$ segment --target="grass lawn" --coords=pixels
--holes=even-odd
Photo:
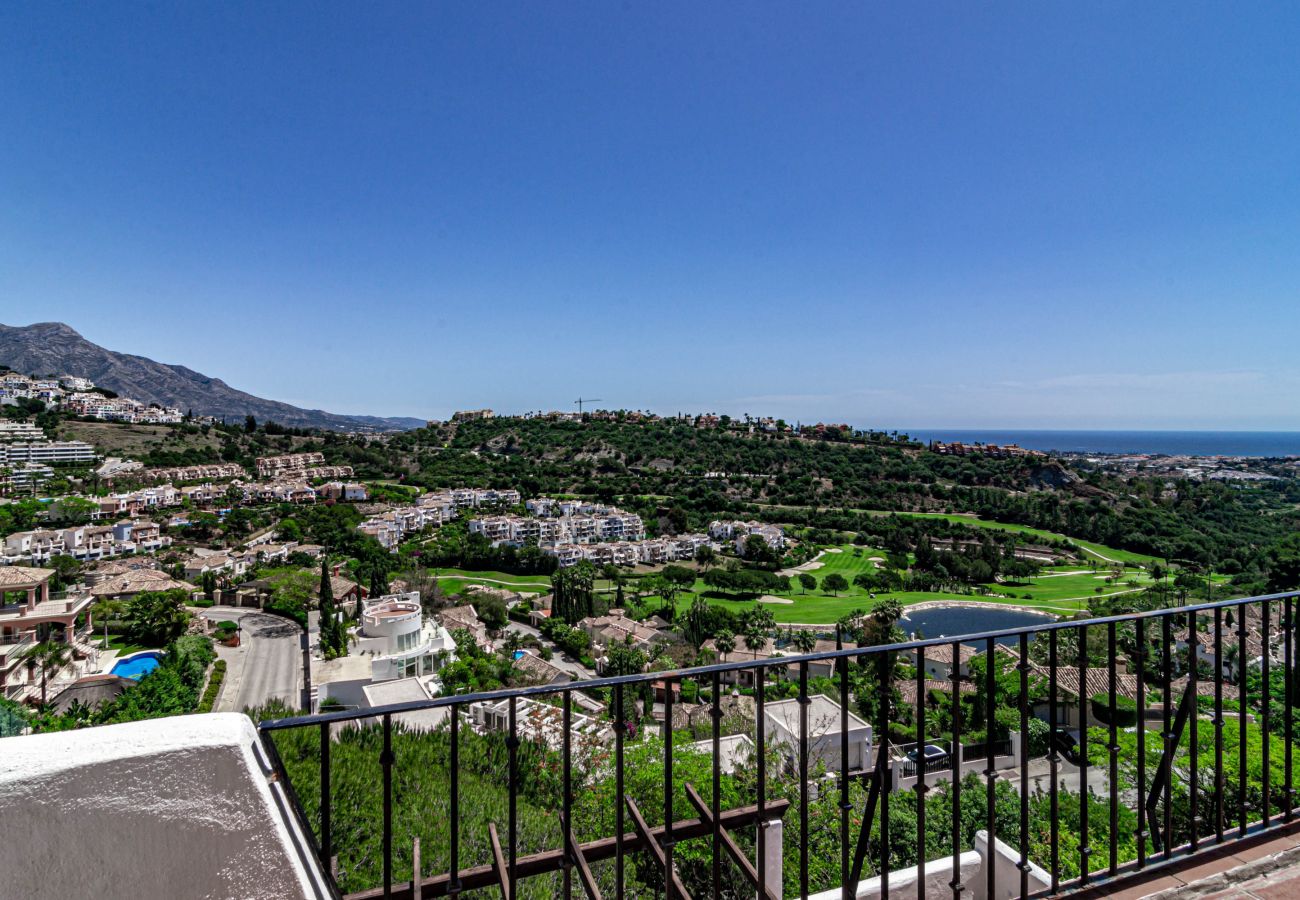
[[[119,656],[123,656],[146,650],[159,650],[162,648],[150,647],[131,642],[121,635],[114,635],[110,634],[108,642],[109,649],[116,650]],[[97,638],[97,644],[102,644],[103,639],[102,634]]]

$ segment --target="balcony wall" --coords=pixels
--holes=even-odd
[[[268,770],[252,723],[240,714],[212,714],[115,725],[86,730],[7,738],[0,762],[0,818],[12,824],[0,846],[0,871],[5,873],[0,895],[18,897],[95,897],[99,900],[138,900],[143,897],[328,898],[329,894],[280,786],[268,783]]]

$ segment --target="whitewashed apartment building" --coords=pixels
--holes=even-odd
[[[770,547],[776,550],[783,549],[786,543],[784,534],[780,526],[752,521],[712,521],[709,527],[709,537],[719,541],[733,540],[737,552],[743,551],[745,541],[751,535],[760,535]]]
[[[0,559],[5,565],[47,563],[52,556],[66,555],[84,562],[151,552],[165,548],[171,544],[171,539],[161,534],[160,527],[154,522],[135,520],[125,520],[112,525],[87,525],[56,529],[41,529],[14,533],[4,538],[0,551]]]

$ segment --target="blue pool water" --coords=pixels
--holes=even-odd
[[[157,668],[162,658],[162,653],[151,651],[134,655],[116,662],[111,670],[111,674],[130,679],[137,680]]]
[[[513,654],[513,659],[517,660],[521,658],[525,655],[524,651],[520,650],[516,650]]]

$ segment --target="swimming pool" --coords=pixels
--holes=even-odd
[[[158,651],[143,651],[118,660],[112,667],[111,674],[133,680],[137,680],[157,668],[161,661],[163,654]]]

